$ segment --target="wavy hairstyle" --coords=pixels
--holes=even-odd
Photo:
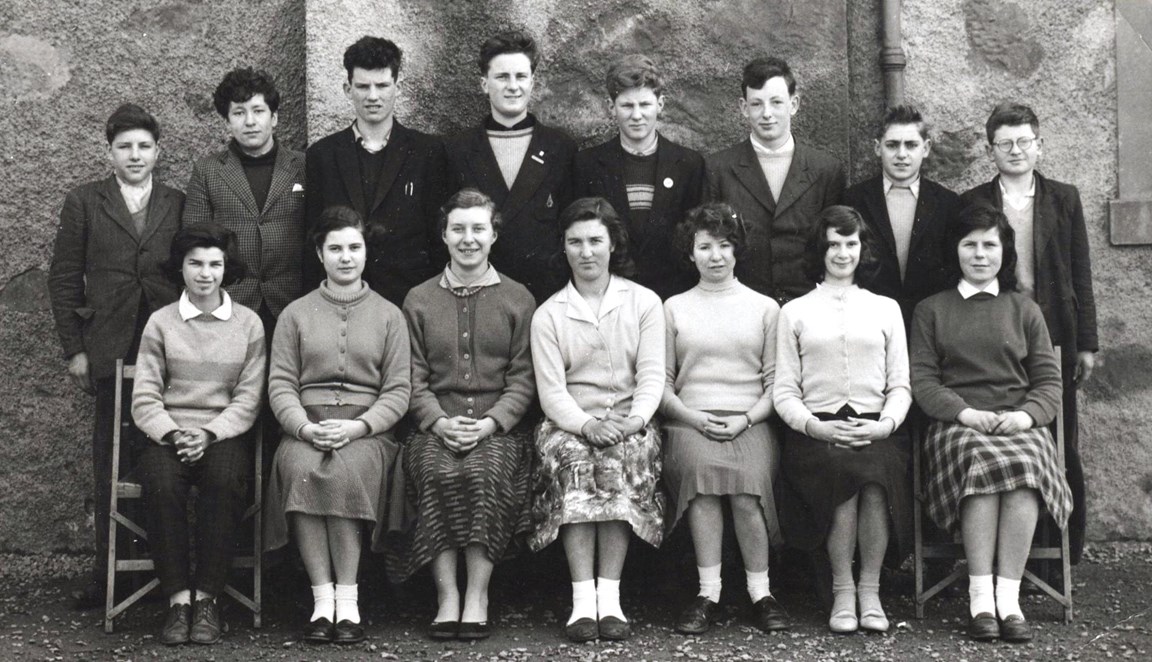
[[[732,206],[723,202],[711,202],[696,207],[688,211],[683,220],[676,226],[673,241],[674,250],[690,263],[697,232],[703,231],[718,239],[727,240],[733,244],[735,256],[738,262],[745,252],[747,239],[745,226],[742,218]]]
[[[1016,274],[1017,256],[1015,245],[1015,233],[1004,213],[999,209],[985,203],[977,203],[962,210],[954,222],[948,226],[946,233],[947,246],[952,249],[946,254],[946,264],[950,280],[958,283],[962,275],[958,252],[960,242],[972,232],[996,229],[1002,245],[1002,261],[997,277],[1001,291],[1015,291],[1019,288]]]
[[[183,268],[184,261],[188,253],[197,248],[219,248],[225,255],[225,266],[221,286],[226,287],[244,278],[247,274],[247,266],[239,256],[239,249],[237,237],[233,231],[217,223],[207,222],[184,227],[175,234],[170,245],[169,257],[160,266],[162,273],[179,287],[184,287]]]
[[[559,227],[562,252],[566,231],[577,222],[592,220],[598,220],[606,227],[613,250],[609,262],[609,272],[616,276],[631,277],[636,269],[628,251],[629,240],[626,228],[615,210],[607,200],[601,197],[586,197],[576,200],[564,209],[559,218]],[[570,269],[564,259],[564,265],[570,276]]]
[[[825,257],[830,244],[826,232],[830,229],[842,236],[849,236],[858,232],[861,244],[860,259],[854,274],[854,282],[868,281],[879,265],[872,247],[872,233],[858,211],[849,206],[835,205],[824,209],[811,229],[806,245],[804,256],[804,274],[814,283],[822,282],[825,275]]]
[[[451,196],[440,208],[438,214],[438,228],[442,235],[447,229],[448,218],[451,212],[459,209],[484,208],[489,212],[493,231],[498,234],[503,227],[503,219],[494,202],[489,196],[473,187],[466,187]]]

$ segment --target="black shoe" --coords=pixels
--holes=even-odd
[[[335,634],[334,626],[330,619],[323,617],[313,621],[310,621],[304,630],[303,640],[314,643],[328,643],[332,642]]]
[[[570,641],[577,643],[583,643],[597,639],[599,636],[599,628],[596,620],[588,617],[584,617],[564,627],[565,635]]]
[[[1031,641],[1033,637],[1030,627],[1027,622],[1022,616],[1016,615],[1011,615],[999,622],[1000,638],[1004,641],[1015,643],[1023,643]]]
[[[170,605],[160,636],[160,641],[165,645],[177,645],[189,642],[189,631],[191,616],[191,605],[185,604]]]
[[[344,645],[360,643],[365,640],[365,635],[363,627],[358,623],[354,623],[347,619],[343,619],[336,623],[332,642]]]
[[[491,634],[491,627],[487,621],[481,622],[460,622],[457,634],[457,638],[464,640],[478,640],[487,639]]]
[[[696,596],[692,602],[681,614],[675,625],[675,631],[684,634],[701,634],[709,630],[711,625],[716,619],[717,603],[703,596]]]
[[[632,634],[631,628],[629,623],[614,616],[607,616],[599,620],[598,627],[600,638],[607,640],[619,641],[629,639]]]
[[[190,629],[189,640],[195,643],[204,645],[213,644],[219,641],[221,637],[221,629],[217,603],[215,597],[196,600],[193,607],[193,621]]]
[[[430,638],[437,640],[447,640],[456,639],[460,626],[460,621],[451,620],[449,621],[433,621],[429,626],[427,631]]]
[[[788,615],[772,595],[762,598],[752,605],[752,615],[753,625],[764,632],[780,631],[789,629]]]
[[[104,585],[96,582],[90,582],[83,587],[75,590],[70,593],[71,603],[71,609],[79,611],[85,611],[105,606],[106,602],[106,593]]]
[[[976,641],[992,641],[1000,637],[1000,628],[997,619],[993,614],[986,612],[981,612],[970,619],[968,630],[969,637]]]

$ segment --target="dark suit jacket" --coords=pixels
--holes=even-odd
[[[653,290],[664,299],[689,289],[697,281],[695,270],[690,268],[685,256],[677,253],[673,246],[673,236],[676,227],[687,211],[699,205],[703,197],[705,178],[704,160],[700,154],[661,136],[657,145],[655,191],[650,214],[644,227],[638,229],[631,219],[624,174],[626,155],[617,136],[602,144],[580,151],[575,158],[574,175],[575,197],[600,196],[609,201],[629,230],[629,253],[636,265],[634,280]]]
[[[229,149],[204,157],[195,164],[189,183],[183,221],[188,226],[204,222],[215,222],[236,232],[241,257],[248,268],[246,277],[227,288],[234,301],[259,312],[262,301],[276,317],[286,305],[301,295],[301,263],[304,223],[305,174],[303,154],[279,145],[270,186],[263,211],[258,208],[239,158]]]
[[[408,291],[444,268],[448,256],[439,232],[438,211],[451,192],[446,187],[447,163],[442,142],[438,138],[394,123],[390,138],[384,152],[384,162],[376,191],[371,200],[365,199],[361,182],[360,148],[350,127],[322,138],[307,149],[307,166],[309,189],[307,200],[308,228],[314,227],[326,206],[347,205],[359,212],[370,229],[368,262],[363,276],[372,288],[397,306],[401,306]],[[308,245],[305,258],[307,290],[316,287],[325,275],[312,247]]]
[[[1065,361],[1072,359],[1077,351],[1098,351],[1096,315],[1087,234],[1080,197],[1076,187],[1045,178],[1037,171],[1034,206],[1035,295],[1049,329],[1053,344],[1062,346]],[[965,192],[961,197],[965,205],[983,202],[999,209],[1004,208],[998,175],[991,181]]]
[[[844,203],[853,207],[861,214],[873,235],[872,248],[879,264],[873,274],[861,273],[860,284],[878,294],[895,299],[900,304],[906,328],[910,325],[915,305],[926,297],[956,285],[947,267],[948,252],[956,248],[947,246],[946,230],[953,222],[961,207],[959,195],[940,185],[921,176],[912,230],[906,273],[902,280],[896,249],[896,244],[885,198],[883,176],[879,175],[852,186],[846,191]]]
[[[841,201],[846,181],[842,164],[832,156],[797,141],[790,169],[781,191],[779,203],[775,201],[749,138],[707,158],[709,200],[729,202],[742,216],[748,232],[747,249],[737,264],[736,273],[744,284],[775,299],[782,304],[811,290],[814,285],[804,274],[804,252],[811,226],[822,210]]]
[[[138,235],[115,176],[78,186],[67,194],[60,215],[48,283],[53,312],[64,353],[68,357],[84,351],[89,355],[91,378],[98,379],[114,376],[115,360],[126,357],[145,321],[138,318],[143,300],[149,313],[177,300],[180,290],[160,271],[160,263],[167,259],[172,238],[180,226],[185,197],[183,193],[154,181],[148,209],[148,221],[142,235]]]
[[[495,269],[526,286],[540,304],[563,285],[557,217],[573,201],[571,181],[572,163],[577,150],[576,143],[563,131],[536,123],[529,146],[511,191],[506,185],[482,124],[448,140],[448,150],[453,188],[474,187],[493,198],[503,218],[503,227],[492,249],[490,259]]]

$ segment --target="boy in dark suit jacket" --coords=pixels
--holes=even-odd
[[[481,46],[479,62],[482,90],[488,95],[491,113],[480,126],[466,131],[447,141],[454,190],[466,187],[476,188],[493,199],[503,218],[502,231],[490,254],[491,263],[500,272],[525,285],[540,303],[564,285],[553,263],[560,249],[557,225],[559,214],[573,200],[571,176],[576,144],[564,131],[541,124],[528,110],[538,54],[534,40],[523,32],[508,32],[490,38]]]
[[[577,153],[574,169],[575,197],[599,196],[608,199],[628,229],[629,255],[636,262],[634,280],[654,291],[663,299],[691,288],[695,282],[686,262],[672,247],[673,231],[688,210],[701,204],[705,179],[704,161],[699,153],[675,143],[657,132],[658,117],[664,106],[663,81],[659,71],[651,59],[643,55],[627,55],[616,61],[606,75],[609,112],[618,126],[620,134],[601,144]]]
[[[153,116],[135,104],[123,104],[109,117],[105,129],[113,175],[78,187],[67,193],[60,215],[48,283],[56,327],[68,364],[68,371],[74,383],[87,393],[95,393],[96,401],[92,442],[95,497],[95,562],[90,584],[74,594],[75,607],[85,609],[104,605],[111,471],[116,359],[134,364],[144,326],[152,312],[176,300],[179,292],[158,268],[168,253],[172,238],[180,227],[185,195],[152,179],[152,172],[159,154],[160,127]],[[129,467],[131,443],[123,444],[122,463]]]

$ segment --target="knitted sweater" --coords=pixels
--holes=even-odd
[[[409,337],[402,313],[396,306],[363,285],[359,292],[347,294],[329,290],[326,280],[319,288],[289,304],[279,318],[273,340],[269,381],[269,396],[272,409],[284,431],[296,435],[309,420],[304,407],[310,405],[357,405],[369,408],[357,418],[368,425],[370,434],[378,434],[392,428],[407,411],[411,390]]]
[[[132,415],[138,428],[154,441],[162,443],[165,435],[178,429],[201,428],[213,434],[219,440],[234,438],[250,429],[257,418],[263,394],[266,364],[265,341],[262,323],[253,311],[237,303],[231,303],[231,316],[225,320],[205,312],[184,322],[179,311],[179,301],[155,311],[148,320],[141,341],[132,396]]]
[[[533,297],[524,286],[502,275],[498,284],[481,288],[470,296],[458,296],[440,284],[441,276],[437,276],[412,289],[405,299],[403,309],[411,336],[412,368],[411,414],[419,428],[426,431],[441,417],[466,416],[474,418],[491,417],[506,431],[512,429],[524,415],[535,393],[530,347],[530,325],[535,306]]]

